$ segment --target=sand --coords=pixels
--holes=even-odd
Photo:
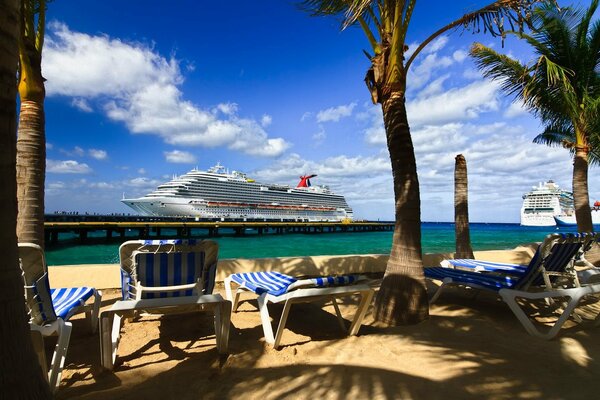
[[[281,350],[276,350],[265,344],[255,301],[245,301],[232,317],[229,356],[220,356],[216,350],[210,315],[199,313],[161,317],[151,316],[124,325],[117,364],[114,371],[103,371],[99,365],[99,335],[92,335],[82,317],[74,318],[73,334],[61,385],[56,398],[111,399],[159,398],[170,399],[222,399],[227,398],[264,399],[296,398],[327,399],[498,399],[532,398],[557,399],[599,398],[600,390],[600,328],[569,322],[556,340],[546,341],[528,335],[507,307],[493,296],[472,291],[449,289],[431,309],[429,320],[414,326],[387,328],[377,327],[369,313],[358,337],[346,337],[339,327],[332,307],[319,304],[301,304],[293,306]],[[117,290],[105,290],[103,307],[108,307],[118,296]],[[581,308],[586,317],[595,316],[600,310],[598,302]],[[341,308],[348,320],[352,312],[352,299]],[[282,307],[273,306],[272,316],[277,317]]]

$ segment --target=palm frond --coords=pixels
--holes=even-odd
[[[527,84],[531,79],[528,67],[513,59],[506,55],[501,54],[488,47],[485,46],[480,43],[474,43],[470,49],[470,55],[475,59],[475,63],[482,72],[485,77],[500,81],[502,90],[509,95],[513,95],[520,100],[525,101],[524,91]]]
[[[532,28],[531,21],[534,11],[539,4],[556,4],[555,0],[498,0],[478,10],[464,15],[460,18],[445,26],[435,32],[419,45],[406,63],[407,71],[413,61],[426,45],[443,33],[461,26],[466,30],[488,33],[494,36],[499,36],[504,37],[508,31],[516,31],[521,32],[527,27]]]

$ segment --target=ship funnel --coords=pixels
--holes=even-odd
[[[311,175],[300,176],[300,181],[297,186],[297,188],[307,187],[311,187],[310,178],[311,178],[318,176],[315,174]]]

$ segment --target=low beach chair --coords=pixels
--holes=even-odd
[[[361,299],[352,322],[348,331],[349,335],[356,335],[373,297],[374,290],[364,283],[367,278],[360,275],[352,275],[320,277],[300,280],[284,274],[272,271],[264,272],[239,273],[231,275],[225,279],[226,298],[233,303],[232,310],[236,312],[241,292],[251,292],[258,295],[258,305],[266,342],[271,344],[278,349],[292,303],[309,302],[325,299],[332,301],[338,319],[342,330],[347,329],[335,298],[356,294],[360,295]],[[273,333],[268,307],[268,303],[280,303],[285,302],[283,311],[275,335]],[[232,286],[234,282],[238,288],[233,293]]]
[[[561,244],[554,252],[552,263],[546,262],[542,267],[541,274],[532,285],[540,285],[542,278],[546,287],[551,287],[553,282],[561,276],[570,277],[577,281],[578,275],[575,270],[574,266],[577,259],[584,259],[583,254],[590,249],[592,245],[600,240],[600,234],[588,233],[571,233],[567,234],[552,234],[547,236],[545,240],[551,240],[558,235],[562,237]],[[470,259],[450,259],[444,260],[439,264],[443,267],[476,272],[505,274],[517,277],[522,276],[527,272],[530,266],[538,261],[536,255],[540,248],[544,246],[543,242],[538,247],[534,256],[528,264],[522,264],[504,263]]]
[[[218,256],[218,246],[216,242],[208,240],[136,240],[123,243],[119,250],[122,284],[122,300],[118,301],[108,310],[102,312],[100,316],[101,362],[104,368],[111,370],[115,363],[120,337],[120,330],[123,317],[134,317],[141,312],[163,314],[171,312],[194,310],[213,312],[217,347],[220,353],[227,353],[231,307],[231,303],[218,294],[211,294],[214,287]]]
[[[38,355],[43,371],[47,372],[49,384],[52,391],[56,391],[59,386],[73,326],[69,320],[74,314],[85,312],[90,321],[92,333],[96,331],[98,324],[98,315],[101,303],[101,292],[91,287],[63,288],[50,289],[47,266],[42,248],[36,244],[30,243],[18,243],[20,265],[23,273],[26,301],[29,313],[31,330],[45,337],[54,335],[58,336],[49,371],[46,365],[46,360],[43,346],[38,349]],[[88,304],[88,300],[93,298],[93,302]]]
[[[484,263],[472,271],[441,267],[425,267],[425,278],[441,281],[441,285],[431,299],[430,303],[436,302],[444,288],[452,285],[497,292],[510,308],[529,334],[549,340],[555,336],[583,298],[589,295],[600,293],[600,284],[580,285],[575,272],[570,272],[576,256],[588,248],[591,243],[598,240],[598,234],[549,234],[538,248],[531,261],[525,268],[517,267],[511,264],[499,264],[502,268],[491,269],[491,265]],[[517,299],[530,300],[544,299],[548,302],[564,298],[568,299],[565,303],[561,314],[549,331],[544,333],[535,326],[518,302]],[[505,265],[513,266],[507,269]]]

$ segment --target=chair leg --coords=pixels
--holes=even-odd
[[[218,352],[225,355],[228,351],[228,344],[230,323],[231,307],[231,301],[224,301],[215,305],[214,310],[215,315],[214,320],[216,340]]]
[[[357,309],[356,313],[349,330],[349,335],[354,336],[352,335],[357,335],[360,328],[362,324],[362,322],[370,304],[371,304],[374,293],[374,290],[369,290],[369,291],[361,293],[361,299]]]
[[[276,350],[279,346],[279,345],[287,320],[292,303],[293,302],[289,299],[284,302],[284,308],[280,319],[275,337],[273,344],[273,346]]]
[[[239,304],[239,300],[241,292],[241,290],[237,289],[234,294],[233,294],[231,286],[232,282],[232,278],[228,277],[224,279],[224,283],[226,294],[226,299],[232,302],[232,306],[231,308],[232,312],[236,312]]]
[[[72,325],[70,322],[66,322],[61,319],[58,319],[58,339],[52,359],[49,377],[49,386],[54,393],[57,390],[60,383],[66,357],[72,329]]]
[[[90,320],[92,333],[95,333],[97,331],[99,322],[99,315],[101,303],[102,296],[102,292],[98,290],[94,290],[94,302],[91,315],[90,316]]]
[[[260,314],[264,333],[265,339],[267,343],[273,344],[275,340],[273,334],[271,323],[271,319],[268,310],[268,302],[266,298],[266,293],[259,296],[257,300]]]
[[[443,290],[447,284],[451,284],[452,282],[453,281],[449,278],[445,278],[440,285],[429,301],[430,305],[431,304],[435,303],[440,296]]]
[[[346,331],[346,327],[340,310],[335,297],[333,295],[331,298],[340,326],[343,332],[344,331],[345,332]]]
[[[500,291],[500,294],[511,310],[528,333],[537,337],[549,340],[556,336],[571,314],[577,306],[583,296],[580,294],[575,293],[571,298],[570,296],[567,304],[560,316],[548,332],[544,333],[537,328],[536,327],[528,316],[519,305],[516,300],[519,296],[506,289]]]

